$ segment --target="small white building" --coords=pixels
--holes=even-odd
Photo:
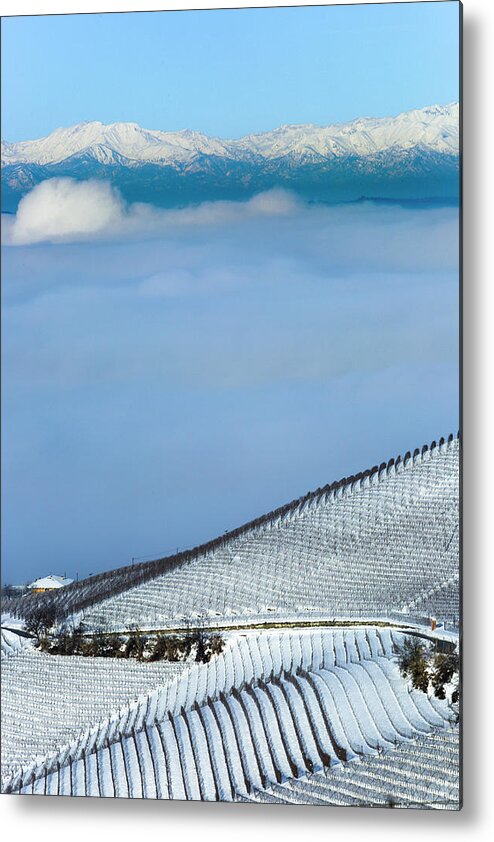
[[[72,583],[72,579],[61,576],[57,576],[50,573],[48,576],[40,578],[28,585],[28,589],[29,589],[35,592],[44,592],[48,590],[60,588]]]

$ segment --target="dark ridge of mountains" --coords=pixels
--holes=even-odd
[[[369,199],[457,200],[459,195],[459,156],[436,153],[421,154],[414,151],[405,157],[396,155],[377,155],[371,159],[341,158],[310,164],[293,165],[286,160],[256,161],[230,161],[223,158],[205,159],[193,168],[150,163],[139,163],[129,167],[114,162],[106,164],[85,156],[73,157],[57,163],[43,164],[20,163],[8,164],[2,168],[2,210],[14,212],[21,198],[43,180],[56,177],[69,177],[81,180],[92,178],[108,180],[119,189],[126,201],[150,203],[160,207],[172,207],[216,200],[245,200],[258,193],[274,188],[290,190],[310,201],[338,202],[358,200],[364,196]]]

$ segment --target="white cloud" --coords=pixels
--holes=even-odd
[[[281,189],[267,191],[242,202],[226,201],[206,202],[200,205],[176,210],[166,210],[142,203],[126,205],[117,189],[106,182],[92,179],[80,182],[70,178],[55,178],[43,181],[21,200],[15,218],[4,227],[3,240],[6,245],[25,245],[43,242],[67,242],[138,235],[152,236],[177,226],[226,224],[261,217],[285,216],[297,210],[299,203],[295,196]]]
[[[91,180],[81,182],[68,178],[58,178],[43,181],[21,200],[14,222],[9,232],[11,244],[26,244],[72,238],[87,238],[114,225],[124,216],[125,210],[123,202],[119,194],[106,182]]]

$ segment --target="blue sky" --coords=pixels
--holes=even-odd
[[[13,141],[43,136],[56,128],[88,120],[137,122],[146,127],[170,130],[189,128],[228,138],[293,122],[331,123],[361,116],[384,116],[434,103],[447,103],[458,99],[458,2],[440,2],[360,5],[338,7],[58,16],[6,18],[2,19],[2,138]]]

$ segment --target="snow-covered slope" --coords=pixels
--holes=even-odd
[[[454,725],[417,739],[413,745],[402,744],[380,756],[367,755],[357,762],[342,764],[336,767],[268,787],[264,790],[253,790],[249,796],[237,796],[237,800],[261,803],[330,806],[368,806],[428,808],[457,810],[460,804],[459,725]]]
[[[335,495],[314,497],[285,518],[273,518],[259,529],[253,529],[211,552],[205,552],[174,569],[87,609],[84,620],[92,627],[125,628],[139,621],[142,627],[182,626],[191,620],[213,624],[252,622],[254,617],[274,620],[295,621],[301,618],[363,617],[367,619],[391,616],[398,610],[409,616],[431,616],[458,623],[458,441],[451,441],[399,464],[387,466],[370,482],[345,484]]]
[[[158,687],[163,688],[189,668],[187,664],[162,661],[154,663],[143,662],[127,659],[54,655],[40,652],[32,647],[31,641],[27,641],[30,648],[16,649],[16,655],[2,664],[1,699],[2,723],[2,740],[1,763],[3,779],[12,770],[38,756],[43,756],[63,745],[87,726],[95,725],[105,716]],[[3,661],[4,633],[2,629],[2,656]]]
[[[74,584],[56,593],[28,596],[11,603],[9,610],[25,616],[38,605],[52,605],[62,616],[83,610],[88,627],[121,631],[136,624],[147,629],[182,628],[188,624],[218,626],[264,621],[297,622],[301,619],[362,618],[366,620],[397,616],[426,618],[432,616],[458,624],[459,440],[452,438],[422,449],[317,491],[194,550],[169,558],[118,569]]]
[[[135,123],[117,123],[106,125],[99,122],[87,122],[68,128],[59,128],[46,137],[36,140],[10,144],[2,144],[2,156],[5,164],[22,162],[44,164],[60,162],[73,156],[90,152],[95,160],[103,163],[131,161],[144,161],[162,162],[190,160],[195,154],[226,154],[226,147],[224,143],[196,132],[187,131],[175,132],[150,131],[142,128]]]
[[[172,132],[145,129],[134,123],[115,123],[108,125],[97,122],[82,123],[69,128],[59,128],[46,137],[40,139],[15,143],[2,143],[3,165],[20,163],[41,164],[55,164],[75,156],[90,154],[99,163],[120,163],[150,162],[170,165],[191,162],[199,156],[217,156],[236,160],[257,157],[269,160],[290,156],[298,161],[311,163],[318,159],[351,156],[365,157],[391,149],[410,149],[417,147],[437,153],[457,154],[459,141],[459,118],[458,103],[443,106],[436,105],[408,112],[389,118],[360,118],[351,122],[322,127],[312,124],[283,126],[271,132],[249,135],[237,140],[224,140],[188,130]]]
[[[360,118],[351,122],[323,127],[312,125],[284,126],[268,133],[247,136],[238,142],[238,147],[270,158],[292,155],[300,158],[356,156],[363,157],[394,148],[409,149],[418,146],[436,152],[454,154],[458,153],[459,121],[458,103],[445,106],[435,106],[403,113],[393,118]]]
[[[399,744],[408,745],[410,757],[424,737],[448,728],[456,713],[444,702],[417,691],[410,692],[394,661],[393,647],[403,636],[389,629],[344,629],[234,634],[225,650],[209,663],[193,667],[175,682],[145,696],[87,731],[55,753],[25,765],[4,782],[4,790],[24,793],[216,800],[232,800],[272,790],[287,782],[361,763],[358,758],[384,757]],[[389,784],[385,777],[374,782],[377,803],[381,802]],[[411,800],[424,800],[418,780],[407,789]],[[426,752],[422,767],[424,775],[431,762]],[[372,804],[372,787],[367,794]]]
[[[26,649],[31,649],[33,644],[31,638],[21,635],[10,629],[2,627],[1,630],[1,643],[0,647],[1,655],[0,654],[1,660],[3,660],[19,653]]]
[[[459,809],[458,706],[412,687],[400,673],[396,657],[404,639],[403,622],[417,622],[417,612],[456,621],[459,575],[458,552],[459,440],[452,437],[311,493],[206,545],[174,557],[106,573],[49,594],[25,596],[8,606],[10,611],[27,615],[33,608],[51,605],[64,615],[84,610],[87,629],[223,626],[224,648],[207,663],[180,665],[47,655],[25,650],[3,661],[3,791],[16,793],[328,804],[384,804]],[[423,628],[410,632],[435,641],[435,635]],[[401,622],[382,622],[398,607]]]

